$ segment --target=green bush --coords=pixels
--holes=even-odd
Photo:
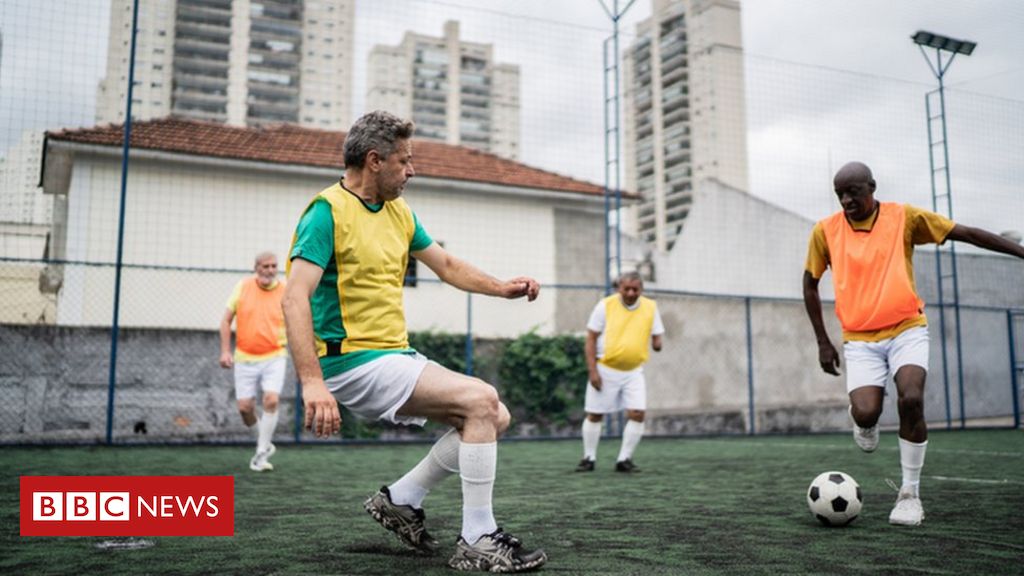
[[[513,425],[518,428],[517,433],[528,433],[532,425],[537,427],[536,433],[547,434],[557,433],[577,424],[582,418],[584,384],[587,379],[587,370],[584,352],[584,341],[581,337],[565,335],[546,337],[530,332],[509,343],[499,362],[499,379],[505,402],[513,416]]]

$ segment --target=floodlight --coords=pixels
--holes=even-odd
[[[911,37],[916,44],[960,54],[970,55],[978,43],[970,41],[957,39],[926,31],[918,31]]]

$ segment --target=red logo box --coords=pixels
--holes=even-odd
[[[230,476],[21,476],[20,481],[20,536],[234,536],[234,478]]]

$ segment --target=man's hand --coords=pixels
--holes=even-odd
[[[603,382],[599,373],[596,369],[589,371],[589,379],[590,385],[594,387],[598,391],[602,391]]]
[[[828,341],[819,343],[819,362],[822,368],[825,372],[836,376],[840,375],[838,369],[840,365],[840,358],[838,353],[834,346]]]
[[[316,436],[325,438],[338,433],[341,427],[341,418],[336,399],[331,395],[323,382],[305,384],[302,389],[305,412],[305,428]]]
[[[233,368],[233,355],[229,352],[222,352],[221,357],[220,355],[219,363],[222,368]]]
[[[526,296],[529,302],[535,300],[539,294],[540,286],[536,280],[528,277],[517,277],[505,282],[502,288],[501,296],[508,299],[514,299]]]

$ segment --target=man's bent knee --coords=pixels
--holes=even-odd
[[[645,415],[645,411],[641,410],[625,410],[627,419],[641,423],[644,421]]]
[[[507,431],[510,425],[511,419],[510,413],[504,403],[499,402],[499,412],[497,426],[497,433],[500,435]]]
[[[279,398],[278,394],[271,392],[264,392],[262,401],[262,405],[265,412],[276,412],[279,404]]]

